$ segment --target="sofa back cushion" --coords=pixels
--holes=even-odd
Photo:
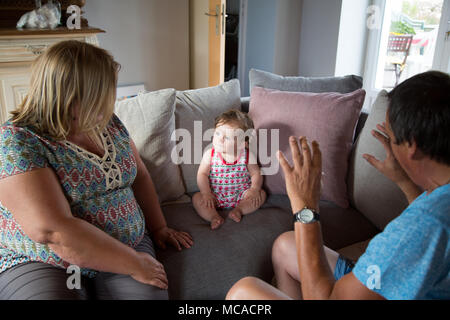
[[[199,191],[197,184],[197,174],[199,166],[203,153],[212,142],[212,130],[210,135],[204,136],[207,130],[214,129],[215,118],[227,111],[233,109],[241,110],[240,91],[240,85],[239,80],[235,79],[215,87],[184,91],[177,91],[176,96],[175,123],[176,127],[177,153],[178,161],[187,192],[190,193]]]
[[[305,92],[324,93],[328,92],[349,93],[362,88],[363,84],[363,79],[358,76],[352,75],[341,77],[286,77],[255,69],[251,69],[249,73],[250,91],[255,87],[261,87],[270,89],[274,89],[282,91],[301,92]]]
[[[178,166],[171,160],[171,152],[175,147],[175,143],[170,138],[175,129],[175,114],[174,116],[176,91],[173,89],[166,89],[158,91],[141,94],[134,98],[121,101],[116,103],[115,112],[128,130],[132,139],[135,143],[140,155],[150,174],[154,183],[160,202],[164,202],[176,200],[183,196],[185,191]]]
[[[383,230],[386,225],[400,214],[408,205],[407,199],[398,186],[369,164],[362,156],[364,154],[370,154],[381,160],[387,156],[381,143],[372,136],[371,131],[376,130],[376,125],[385,122],[388,105],[388,101],[387,92],[383,90],[378,96],[374,104],[363,129],[358,139],[351,155],[348,182],[351,204],[372,222],[378,229]]]
[[[288,140],[290,136],[300,137],[305,136],[311,141],[315,140],[319,142],[323,156],[323,178],[322,199],[331,201],[344,208],[349,207],[346,182],[349,156],[352,148],[355,129],[365,97],[365,91],[361,89],[348,94],[330,93],[312,93],[286,92],[256,87],[252,90],[249,115],[253,120],[259,135],[259,155],[265,156],[265,151],[261,149],[262,143],[268,145],[267,149],[269,153],[277,152],[277,148],[273,148],[271,138],[262,142],[261,129],[274,130],[279,129],[279,149],[285,154],[288,159],[292,159]],[[285,183],[281,168],[276,174],[264,176],[264,185],[267,191],[272,194],[286,194]],[[271,160],[269,167],[273,167],[278,161],[274,154],[270,154]],[[271,137],[272,131],[266,135]],[[263,160],[261,165],[266,166]]]

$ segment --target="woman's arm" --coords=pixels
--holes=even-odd
[[[132,151],[137,163],[137,175],[132,186],[135,197],[145,217],[147,228],[153,236],[154,239],[160,247],[165,248],[165,242],[168,241],[174,245],[178,250],[182,250],[180,244],[189,249],[193,244],[191,236],[185,232],[179,232],[168,228],[166,221],[161,208],[156,190],[150,175],[141,158],[133,141],[130,139]]]
[[[26,235],[34,241],[46,245],[65,261],[83,268],[87,268],[107,272],[130,275],[142,282],[157,286],[161,288],[167,288],[167,278],[161,264],[149,255],[138,253],[133,249],[115,239],[96,227],[83,220],[73,217],[70,208],[55,174],[50,168],[35,170],[7,178],[0,181],[0,201],[13,215],[15,220],[19,223]]]

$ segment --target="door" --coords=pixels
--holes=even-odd
[[[209,0],[209,12],[207,15],[209,18],[209,86],[215,86],[224,82],[225,64],[225,47],[226,17],[226,0]]]
[[[194,89],[218,85],[224,82],[225,66],[225,52],[226,0],[190,0],[190,88]]]

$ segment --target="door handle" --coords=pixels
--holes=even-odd
[[[222,18],[222,33],[225,34],[225,20],[228,15],[226,15],[225,8],[224,4],[223,6],[222,4],[222,11],[221,13],[220,6],[221,5],[216,5],[215,14],[209,13],[203,13],[207,16],[216,18],[216,35],[219,35],[220,33],[220,18]]]
[[[208,16],[209,17],[214,17],[216,20],[216,35],[219,35],[220,33],[220,6],[218,5],[216,5],[215,14],[207,13],[204,14]]]

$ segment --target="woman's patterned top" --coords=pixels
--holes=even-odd
[[[224,209],[235,208],[238,203],[242,200],[246,192],[251,186],[251,177],[247,167],[249,156],[248,150],[244,149],[237,160],[233,163],[228,163],[225,161],[220,153],[212,149],[211,158],[209,180],[211,188],[219,203],[218,208]]]
[[[103,158],[85,150],[68,141],[57,141],[47,136],[37,134],[32,128],[16,126],[9,121],[0,127],[0,180],[15,175],[41,168],[50,168],[56,173],[73,215],[92,224],[123,243],[131,247],[137,246],[143,237],[145,229],[144,217],[131,188],[137,173],[136,160],[131,150],[129,133],[119,119],[114,115],[112,119],[101,135],[104,152]],[[16,265],[27,262],[42,262],[66,269],[70,264],[62,259],[46,245],[36,243],[27,236],[10,211],[0,203],[0,273]],[[95,277],[96,271],[82,268],[82,274],[91,277]]]

